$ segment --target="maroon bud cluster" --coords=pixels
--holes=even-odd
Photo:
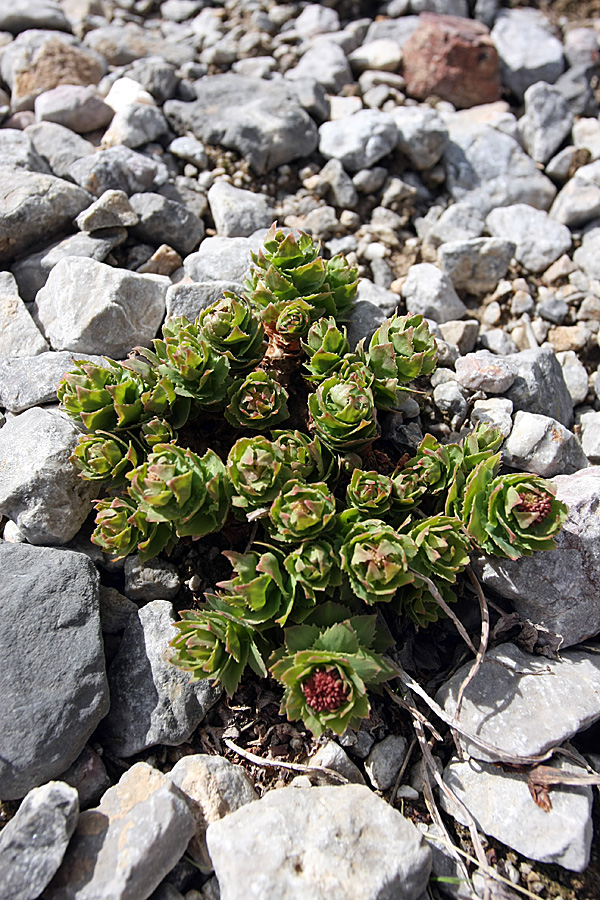
[[[337,710],[347,698],[346,688],[335,669],[318,669],[303,682],[301,687],[306,699],[307,705],[316,712]]]
[[[552,498],[548,495],[541,496],[531,492],[521,492],[519,495],[522,501],[515,508],[523,512],[533,512],[538,514],[538,522],[543,521],[551,509]]]

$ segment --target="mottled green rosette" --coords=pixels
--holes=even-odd
[[[158,444],[168,443],[176,440],[177,436],[176,432],[167,420],[163,418],[155,417],[142,425],[141,430],[141,438],[148,447],[153,448]]]
[[[290,473],[289,477],[310,482],[330,480],[338,475],[335,457],[328,448],[324,446],[316,436],[309,436],[299,431],[283,430],[276,430],[271,432],[275,444],[282,454],[284,469]]]
[[[448,489],[463,461],[463,454],[461,448],[456,444],[441,445],[432,435],[427,434],[419,446],[415,457],[408,461],[402,474],[412,471],[417,477],[419,482],[426,486],[428,494],[440,494]]]
[[[227,462],[227,471],[235,492],[232,503],[235,507],[250,510],[257,509],[269,505],[278,494],[281,488],[291,475],[290,470],[284,466],[284,455],[279,446],[262,435],[238,439],[229,452]]]
[[[455,582],[458,574],[469,564],[468,546],[469,539],[460,520],[440,514],[418,520],[408,532],[417,547],[417,554],[411,561],[411,568],[435,581],[438,577],[449,582]]]
[[[106,359],[103,365],[82,361],[74,361],[75,369],[64,376],[59,385],[57,395],[61,406],[71,418],[82,424],[90,431],[100,430],[109,431],[127,428],[138,425],[152,416],[153,412],[150,408],[150,394],[153,383],[145,380],[134,371],[110,359]]]
[[[278,381],[267,372],[259,369],[252,372],[243,379],[236,380],[229,390],[229,404],[225,411],[225,416],[228,422],[234,426],[256,430],[266,430],[290,417],[287,405],[288,394]]]
[[[131,440],[126,441],[111,433],[97,430],[94,434],[81,435],[70,460],[79,471],[79,475],[85,480],[105,483],[112,488],[116,487],[125,482],[126,473],[135,467],[138,462],[138,453]]]
[[[398,613],[403,614],[418,627],[425,628],[430,624],[445,616],[437,600],[432,594],[425,582],[417,579],[414,583],[401,588],[396,595],[392,604]],[[436,587],[444,602],[449,605],[457,600],[456,595],[446,582],[440,582]]]
[[[308,358],[305,367],[307,373],[306,377],[309,382],[319,383],[332,375],[341,368],[343,359],[349,352],[346,327],[339,328],[334,317],[320,319],[313,324],[308,332],[306,342],[303,342],[302,346]]]
[[[347,488],[346,498],[349,506],[357,509],[369,518],[381,517],[391,508],[393,483],[391,478],[376,471],[366,471],[357,468],[353,471],[350,483]]]
[[[367,351],[364,347],[364,339],[359,344],[357,352],[373,372],[375,379],[373,388],[377,403],[386,406],[394,406],[398,389],[419,376],[430,374],[435,368],[437,360],[437,345],[422,315],[408,315],[400,316],[395,314],[390,318],[384,321],[371,337]]]
[[[336,374],[322,382],[317,389],[309,398],[309,408],[312,428],[322,441],[334,451],[343,452],[352,450],[359,452],[363,450],[377,438],[379,434],[373,395],[371,389],[365,386],[359,375],[351,374],[344,380],[340,380]]]
[[[415,577],[410,570],[411,561],[417,552],[416,545],[409,535],[399,533],[379,519],[367,519],[351,526],[345,536],[340,551],[342,569],[354,593],[368,604],[391,601],[398,588],[413,582]]]
[[[471,472],[465,484],[462,517],[473,543],[486,553],[515,560],[524,555],[529,556],[536,550],[550,550],[556,547],[555,538],[567,516],[568,510],[565,504],[555,499],[555,485],[534,474],[513,473],[496,476],[500,456],[494,456],[481,463]]]
[[[281,709],[291,721],[301,719],[317,738],[328,728],[340,735],[349,727],[358,728],[361,720],[369,715],[370,709],[367,688],[393,677],[393,671],[383,657],[372,649],[375,637],[375,616],[355,616],[323,628],[316,625],[302,625],[285,629],[285,647],[273,655],[270,661],[270,670],[275,678],[283,684],[285,689]]]
[[[284,564],[287,571],[300,586],[306,598],[314,602],[317,597],[317,591],[321,595],[331,596],[336,588],[341,584],[341,573],[339,563],[339,556],[331,542],[322,538],[304,542],[296,548],[286,557]]]
[[[326,530],[332,525],[336,510],[336,502],[334,497],[326,483],[318,482],[307,484],[299,480],[289,480],[271,505],[269,512],[269,533],[274,540],[285,542],[298,542],[312,539]]]
[[[225,292],[223,298],[202,311],[197,320],[197,325],[203,336],[216,351],[227,356],[231,371],[236,374],[246,373],[262,361],[266,348],[263,325],[258,315],[254,313],[248,301],[229,292]]]
[[[231,551],[223,553],[231,562],[235,573],[234,577],[217,585],[226,594],[221,594],[222,601],[239,607],[242,612],[244,620],[258,627],[262,625],[285,624],[294,606],[295,594],[295,584],[282,564],[283,559],[282,554],[274,550],[269,550],[263,553],[254,552],[238,553]]]
[[[231,489],[224,464],[213,450],[208,450],[203,457],[199,457],[189,449],[185,450],[175,444],[158,444],[146,462],[127,475],[130,482],[129,493],[148,522],[167,522],[172,524],[179,537],[190,536],[197,538],[221,529],[228,514]]]
[[[153,557],[171,544],[174,536],[171,523],[149,523],[131,498],[123,496],[117,498],[95,501],[96,515],[96,527],[90,539],[102,549],[117,560],[137,551],[142,563]]]

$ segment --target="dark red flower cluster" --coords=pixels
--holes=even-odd
[[[318,669],[303,682],[301,687],[306,699],[307,705],[316,712],[338,709],[347,697],[346,688],[336,670],[330,667],[329,669]]]
[[[537,522],[543,521],[550,511],[552,499],[550,495],[541,496],[531,492],[521,492],[519,495],[522,501],[515,508],[523,512],[538,512]]]

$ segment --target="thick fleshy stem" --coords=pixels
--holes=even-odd
[[[304,681],[301,687],[306,699],[307,705],[316,712],[321,712],[327,710],[331,711],[339,708],[346,699],[346,689],[340,677],[334,669],[318,669]]]

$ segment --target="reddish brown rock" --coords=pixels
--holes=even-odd
[[[500,98],[501,86],[498,57],[487,27],[478,21],[454,16],[423,13],[420,17],[418,28],[405,43],[403,48],[404,70],[408,94],[421,100],[433,95],[451,102],[458,108],[466,108],[495,101]]]

